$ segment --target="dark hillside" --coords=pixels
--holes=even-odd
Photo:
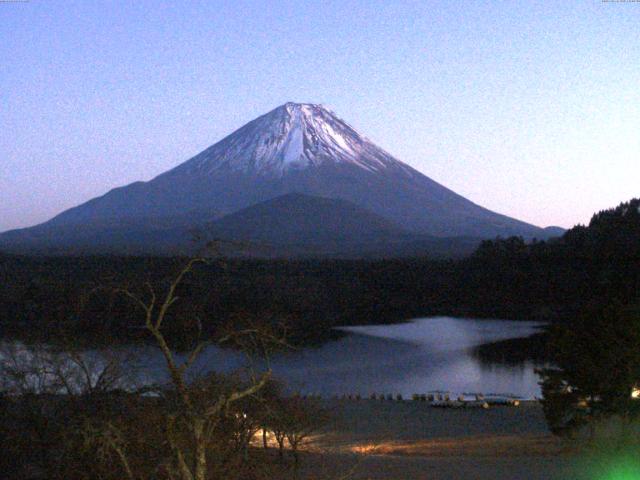
[[[561,321],[572,318],[587,304],[595,302],[637,303],[640,292],[640,200],[634,200],[595,215],[589,225],[575,227],[558,240],[528,244],[518,238],[484,241],[472,257],[457,261],[434,261],[421,258],[370,261],[360,260],[227,260],[223,266],[216,262],[200,268],[184,285],[177,312],[200,318],[210,328],[225,322],[251,318],[271,321],[285,319],[304,337],[322,337],[331,326],[358,323],[395,322],[418,316],[441,314],[464,316]],[[125,333],[140,320],[139,312],[133,312],[129,304],[103,293],[89,297],[87,293],[101,285],[129,285],[143,293],[142,286],[147,280],[161,289],[185,260],[181,258],[129,257],[29,257],[0,255],[0,321],[3,326],[32,331],[50,331],[53,325],[63,324],[94,333],[101,328]]]

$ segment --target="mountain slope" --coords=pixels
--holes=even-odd
[[[138,230],[182,227],[186,225],[196,226],[255,204],[293,192],[328,198],[343,199],[383,217],[407,231],[443,237],[462,236],[488,238],[499,236],[521,235],[527,238],[548,238],[550,231],[483,209],[396,159],[361,135],[321,105],[288,103],[252,121],[186,162],[148,182],[138,182],[116,189],[60,214],[44,224],[0,236],[0,244],[17,243],[28,237],[37,245],[66,242],[80,231],[133,225]]]
[[[92,254],[99,253],[122,254],[191,255],[197,252],[206,254],[214,250],[206,247],[208,242],[216,241],[216,248],[222,255],[270,258],[316,257],[347,258],[377,258],[427,256],[434,258],[462,257],[471,254],[480,243],[478,238],[443,238],[407,232],[386,219],[344,200],[324,198],[292,193],[247,207],[217,220],[194,227],[186,226],[166,227],[157,222],[155,227],[138,227],[133,224],[97,226],[86,225],[72,234],[69,229],[57,226],[46,226],[35,234],[19,235],[19,239],[10,250],[16,253],[23,253],[35,250],[49,254]],[[8,232],[5,237],[11,237],[16,232]]]
[[[316,197],[295,193],[291,193],[251,206],[229,215],[205,227],[207,234],[213,237],[280,244],[321,245],[328,243],[345,242],[367,242],[384,240],[389,241],[406,234],[402,229],[384,218],[343,200]]]
[[[265,257],[287,257],[314,256],[318,257],[377,258],[399,256],[461,257],[472,253],[481,241],[471,238],[441,238],[407,232],[384,218],[344,200],[316,197],[303,194],[291,193],[251,206],[222,218],[199,229],[199,236],[207,240],[226,240],[243,243],[237,248],[241,254]],[[234,254],[234,248],[232,244],[224,253]]]

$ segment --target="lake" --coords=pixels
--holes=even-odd
[[[417,318],[403,324],[340,327],[346,335],[317,347],[303,349],[276,355],[270,361],[275,376],[285,382],[291,391],[327,396],[353,394],[368,396],[372,393],[399,394],[409,398],[413,393],[425,393],[431,391],[446,391],[457,393],[509,394],[526,398],[541,396],[534,367],[541,366],[529,361],[513,364],[499,364],[482,362],[473,352],[475,346],[501,340],[527,337],[539,331],[542,323],[521,321],[464,319],[448,317]],[[200,373],[213,369],[229,371],[241,366],[247,362],[241,354],[212,346],[205,350],[194,367]],[[148,378],[157,378],[159,373],[164,371],[161,357],[155,349],[145,346],[141,361]]]

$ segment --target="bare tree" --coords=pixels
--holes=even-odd
[[[298,467],[299,463],[299,449],[309,438],[313,434],[326,423],[328,416],[326,412],[320,407],[318,403],[311,399],[295,396],[286,399],[286,408],[284,415],[285,433],[294,458],[295,466]]]
[[[237,384],[232,388],[223,388],[215,381],[215,377],[210,377],[191,382],[187,381],[187,373],[207,345],[207,341],[199,338],[182,362],[173,351],[163,331],[163,326],[171,308],[179,299],[177,292],[185,277],[193,271],[196,265],[209,263],[206,258],[193,258],[184,266],[170,284],[164,296],[158,295],[150,283],[145,284],[148,292],[145,300],[127,289],[118,290],[141,308],[145,316],[145,327],[153,337],[163,356],[170,379],[172,388],[170,392],[172,407],[166,416],[166,438],[172,453],[172,477],[182,480],[205,480],[209,478],[210,458],[209,445],[215,440],[214,436],[224,418],[229,416],[233,405],[248,397],[257,394],[267,383],[272,375],[269,367],[259,375],[252,374],[247,384]],[[241,342],[245,339],[265,346],[264,335],[255,328],[250,328],[230,333],[217,340],[222,343],[232,341]],[[275,336],[267,334],[268,340],[280,342]]]
[[[102,349],[89,352],[80,350],[72,340],[64,339],[55,345],[40,343],[30,345],[18,342],[3,342],[0,346],[0,389],[10,395],[45,394],[87,395],[110,392],[114,390],[131,388],[135,381],[132,375],[135,356],[130,350]]]
[[[117,390],[131,387],[127,372],[131,354],[125,350],[106,349],[82,353],[68,338],[55,345],[42,343],[28,344],[6,341],[0,346],[0,374],[4,414],[0,417],[2,433],[2,449],[15,459],[18,467],[10,470],[14,476],[9,478],[21,478],[25,469],[37,469],[47,478],[82,478],[81,474],[89,476],[88,469],[76,468],[73,477],[69,473],[84,459],[82,449],[76,433],[86,417],[91,417],[104,410],[105,399]]]

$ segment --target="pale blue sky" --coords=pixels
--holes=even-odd
[[[526,2],[428,1],[273,1],[269,2],[32,0],[27,3],[0,3],[0,230],[31,225],[120,185],[151,178],[187,159],[255,117],[287,101],[323,103],[379,145],[427,175],[481,205],[536,224],[569,226],[588,221],[593,212],[640,194],[640,3],[609,3],[598,0]]]

